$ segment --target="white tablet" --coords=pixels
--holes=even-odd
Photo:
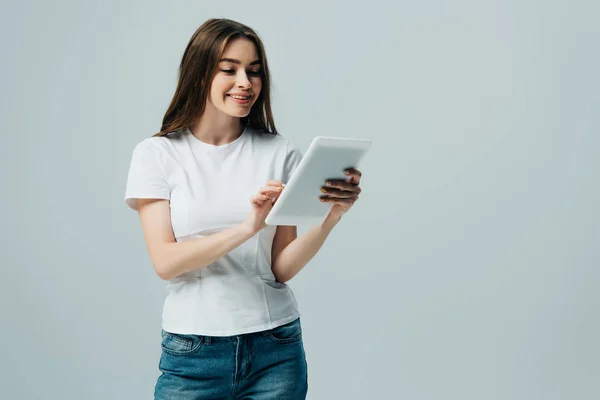
[[[318,136],[314,138],[305,154],[284,188],[265,221],[267,225],[283,225],[320,224],[327,215],[333,205],[319,201],[322,194],[321,189],[327,179],[340,179],[347,180],[348,176],[344,175],[344,170],[348,168],[357,168],[360,162],[368,150],[372,142],[367,140],[327,137]]]

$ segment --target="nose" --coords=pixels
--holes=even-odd
[[[246,89],[252,88],[251,87],[251,83],[246,73],[244,72],[240,72],[240,74],[238,74],[238,81],[237,83],[239,88]]]

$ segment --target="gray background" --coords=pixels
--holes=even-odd
[[[190,36],[209,17],[231,17],[254,27],[264,39],[275,85],[274,108],[278,129],[303,150],[315,135],[369,138],[375,142],[363,164],[363,195],[312,262],[291,283],[301,306],[310,372],[309,399],[600,399],[600,365],[599,218],[600,114],[599,6],[590,1],[409,1],[325,2],[75,1],[3,1],[0,25],[2,46],[1,86],[3,220],[2,243],[0,385],[4,399],[150,399],[158,372],[160,315],[165,285],[152,271],[137,217],[123,202],[126,174],[134,144],[156,132],[175,88],[178,63]]]

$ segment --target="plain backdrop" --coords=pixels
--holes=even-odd
[[[209,17],[228,17],[252,26],[264,40],[274,83],[274,111],[278,130],[304,151],[315,135],[369,138],[374,143],[364,161],[361,199],[333,232],[321,251],[290,284],[300,304],[309,369],[309,399],[435,399],[538,400],[600,398],[600,212],[600,136],[600,28],[597,1],[490,0],[238,2],[174,1],[39,1],[3,1],[0,19],[1,62],[0,69],[2,193],[0,384],[3,399],[152,399],[160,352],[160,314],[166,286],[154,272],[147,254],[137,214],[126,207],[123,198],[131,153],[135,144],[157,131],[174,91],[180,59],[191,35]]]

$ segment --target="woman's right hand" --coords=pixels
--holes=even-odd
[[[250,230],[254,235],[266,226],[265,220],[282,191],[284,186],[281,181],[273,180],[269,180],[264,187],[260,188],[258,193],[250,197],[250,201],[252,206],[252,210],[246,219],[242,224]]]

